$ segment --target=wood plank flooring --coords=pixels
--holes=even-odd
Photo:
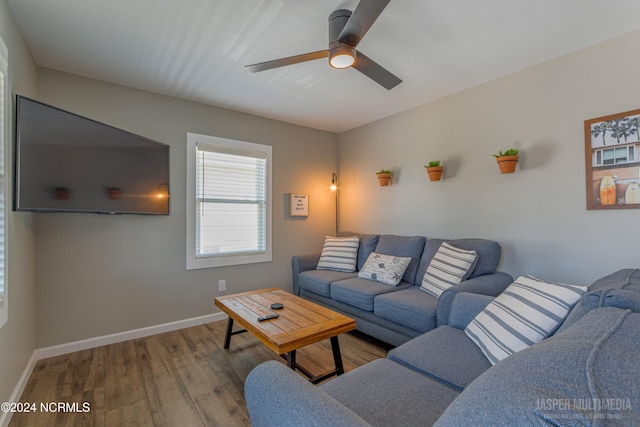
[[[230,350],[223,349],[226,320],[40,360],[36,365],[20,401],[36,404],[36,413],[14,413],[9,426],[97,426],[249,426],[250,422],[244,402],[244,380],[253,367],[266,360],[283,360],[248,333],[232,336]],[[345,370],[349,371],[374,359],[385,357],[390,347],[356,333],[347,333],[339,336]],[[297,361],[314,373],[334,369],[330,344],[327,340],[298,350]],[[41,403],[55,410],[58,402],[68,403],[66,410],[42,411]],[[84,406],[88,402],[89,412],[83,412]]]

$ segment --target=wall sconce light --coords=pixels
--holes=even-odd
[[[330,187],[331,191],[336,191],[337,189],[337,174],[335,172],[332,174],[331,185]]]
[[[338,178],[336,172],[332,173],[331,184],[330,188],[335,194],[335,230],[336,236],[338,235],[339,227],[339,205],[338,190],[337,192],[338,186]]]

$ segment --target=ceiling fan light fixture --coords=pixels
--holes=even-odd
[[[342,69],[350,67],[355,63],[356,56],[355,51],[351,46],[338,46],[330,50],[329,61],[330,64],[333,68]]]

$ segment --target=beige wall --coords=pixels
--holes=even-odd
[[[291,289],[291,255],[318,251],[326,234],[335,230],[335,207],[333,194],[329,190],[331,175],[337,168],[337,136],[333,134],[111,84],[44,69],[38,69],[38,100],[170,145],[171,191],[171,215],[156,217],[131,215],[109,216],[86,214],[36,214],[37,256],[37,347],[54,345],[213,313],[218,280],[227,279],[227,293],[272,286]],[[187,271],[185,230],[186,142],[187,131],[264,144],[273,146],[273,262],[267,263]],[[310,216],[305,219],[288,217],[288,193],[310,194]]]
[[[638,266],[638,243],[640,239],[639,210],[586,211],[583,120],[639,108],[640,90],[638,75],[640,55],[633,55],[640,43],[640,32],[635,32],[467,90],[339,135],[339,157],[341,181],[341,229],[354,231],[424,235],[434,237],[482,237],[496,239],[503,246],[503,261],[500,268],[514,275],[533,274],[546,279],[588,284],[598,277],[620,268]],[[521,160],[515,175],[500,175],[492,154],[512,146],[522,149]],[[443,182],[430,183],[423,167],[429,160],[443,160],[445,170]],[[374,173],[381,168],[393,169],[395,176],[392,187],[378,187]]]
[[[28,214],[18,214],[11,212],[8,216],[8,241],[6,286],[8,294],[8,321],[0,330],[0,403],[8,400],[29,360],[36,346],[35,279],[35,244],[33,216]],[[0,0],[0,35],[7,46],[9,55],[8,91],[11,98],[16,92],[32,96],[36,95],[36,67],[13,20],[4,0]],[[12,167],[13,137],[14,103],[11,99],[8,115],[9,135],[6,147],[8,168],[6,176],[13,177]],[[7,202],[11,204],[11,197],[7,197]],[[4,414],[0,414],[0,424]]]

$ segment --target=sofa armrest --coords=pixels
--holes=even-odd
[[[478,314],[495,298],[491,296],[464,292],[460,292],[455,295],[452,301],[451,308],[447,322],[448,325],[459,329],[464,330],[477,314]]]
[[[259,365],[251,371],[245,382],[245,399],[251,422],[253,427],[272,426],[316,426],[320,427],[333,426],[371,426],[348,408],[326,393],[303,378],[292,370],[281,363],[274,361],[268,361]]]
[[[499,272],[476,277],[464,281],[457,285],[453,286],[442,293],[438,301],[437,314],[437,326],[449,324],[452,303],[457,293],[464,292],[485,295],[495,297],[502,293],[513,281],[512,276],[506,273]]]
[[[309,255],[303,255],[293,256],[291,262],[292,266],[293,292],[294,295],[300,295],[299,280],[299,274],[305,271],[312,270],[316,269],[316,267],[320,259],[321,254],[311,254]]]

